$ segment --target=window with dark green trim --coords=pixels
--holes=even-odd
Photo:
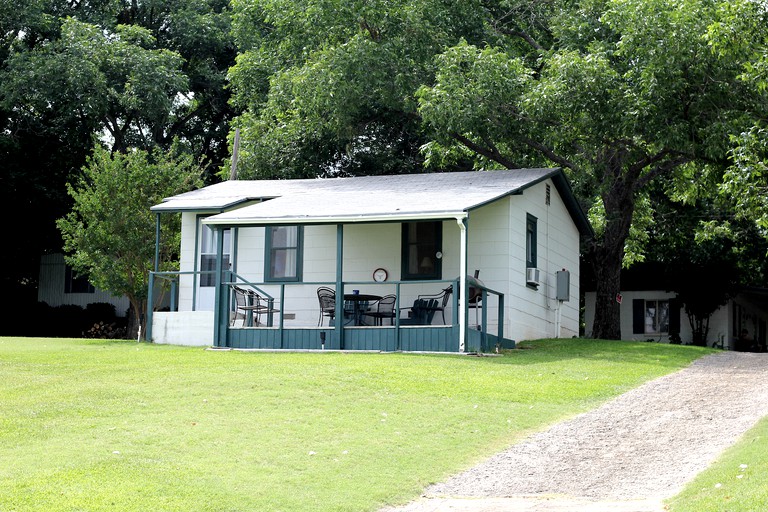
[[[402,224],[402,261],[401,280],[409,280],[442,279],[441,261],[442,255],[442,221],[429,221],[427,222],[408,222]]]
[[[526,268],[537,268],[537,218],[527,213],[526,232]]]
[[[302,281],[303,240],[303,226],[290,226],[270,226],[266,227],[265,245],[266,249],[265,260],[265,281]]]

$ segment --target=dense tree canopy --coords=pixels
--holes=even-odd
[[[70,209],[72,199],[67,196],[65,184],[76,179],[98,139],[116,151],[127,151],[131,148],[169,148],[174,139],[203,166],[207,179],[213,179],[228,157],[227,134],[233,113],[226,84],[226,72],[234,62],[236,52],[230,29],[229,1],[225,0],[143,0],[139,1],[111,0],[76,2],[61,0],[34,0],[23,2],[0,0],[0,196],[5,207],[20,220],[6,227],[10,248],[2,253],[3,287],[17,294],[26,292],[34,298],[40,252],[61,250],[61,239],[54,223]]]
[[[51,219],[62,217],[71,204],[63,184],[74,181],[97,141],[117,152],[167,150],[174,141],[204,167],[210,181],[228,159],[227,135],[241,128],[239,178],[374,174],[545,166],[565,168],[598,233],[586,251],[598,285],[598,306],[593,336],[619,338],[617,293],[621,266],[658,256],[648,243],[678,245],[657,228],[670,210],[696,222],[680,223],[729,254],[768,231],[768,203],[765,199],[768,141],[768,12],[764,2],[752,0],[551,0],[231,0],[101,0],[92,2],[0,0],[0,159],[4,167],[0,183],[5,205],[25,220],[9,228],[15,247],[4,253],[4,267],[17,270],[8,278],[16,283],[32,281],[37,262],[27,254],[61,246]],[[758,227],[745,238],[749,222]]]
[[[715,190],[697,186],[697,176],[713,176],[716,184],[729,163],[733,135],[755,133],[753,113],[762,100],[745,77],[745,55],[762,64],[752,52],[727,39],[717,50],[716,35],[726,39],[738,16],[727,4],[713,0],[586,0],[578,2],[513,0],[451,3],[438,1],[356,2],[241,0],[234,3],[235,25],[242,51],[231,74],[238,104],[247,111],[238,121],[243,130],[245,170],[250,176],[295,176],[339,172],[411,172],[421,163],[431,169],[560,166],[566,169],[599,232],[588,253],[598,282],[598,306],[593,335],[606,338],[619,338],[617,294],[621,264],[642,260],[654,214],[648,186],[663,180],[666,193],[679,199]],[[759,25],[753,15],[749,26],[757,33]],[[745,11],[755,3],[744,0]]]
[[[233,4],[235,32],[241,51],[230,76],[236,92],[235,101],[247,111],[237,122],[243,129],[239,177],[300,177],[339,173],[356,174],[384,174],[422,171],[419,148],[426,140],[421,132],[414,93],[421,84],[430,80],[434,72],[433,56],[462,37],[475,41],[483,40],[486,33],[484,10],[479,0],[448,2],[437,0],[355,0],[351,1],[235,0]]]

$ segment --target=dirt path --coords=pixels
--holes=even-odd
[[[404,507],[390,508],[383,512],[501,512],[505,511],[558,512],[650,512],[662,510],[662,500],[672,496],[768,412],[768,354],[721,352],[698,360],[684,370],[649,382],[589,412],[534,435],[472,468],[426,490],[422,498]]]

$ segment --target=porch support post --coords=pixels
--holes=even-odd
[[[156,213],[156,230],[155,228],[156,233],[155,250],[154,261],[154,271],[157,272],[159,271],[160,247],[161,224],[160,221],[160,213]]]
[[[151,342],[152,340],[153,305],[154,299],[154,282],[155,274],[150,271],[148,278],[148,298],[146,307],[147,309],[145,319],[144,336],[145,340]]]
[[[217,225],[214,231],[216,239],[216,260],[215,283],[214,320],[214,345],[218,347],[225,346],[226,338],[226,331],[228,322],[225,321],[225,309],[227,305],[225,294],[223,292],[222,276],[223,268],[223,250],[224,244],[223,229]]]
[[[343,297],[344,293],[342,275],[343,277],[343,248],[344,228],[343,224],[337,224],[337,243],[336,266],[336,290],[335,317],[334,327],[336,332],[336,337],[338,341],[339,349],[343,351],[344,345],[344,301]]]
[[[459,281],[458,308],[457,315],[459,323],[459,352],[466,352],[467,320],[468,311],[467,304],[468,291],[467,282],[467,271],[468,257],[467,253],[468,249],[467,218],[456,218],[460,229],[460,272]]]
[[[148,278],[148,290],[147,309],[145,319],[144,334],[145,340],[152,341],[153,303],[154,305],[154,273],[150,271]],[[155,273],[159,271],[160,237],[160,213],[156,213],[156,233],[154,260],[153,269]],[[173,294],[171,298],[173,302]]]

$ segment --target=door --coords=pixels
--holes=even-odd
[[[217,232],[209,226],[203,224],[201,217],[198,221],[199,245],[198,252],[199,256],[198,267],[201,272],[197,281],[196,305],[195,309],[201,311],[213,311],[215,303],[215,286],[216,278],[215,274],[216,264]],[[231,270],[232,239],[230,229],[223,229],[224,238],[223,251],[223,269]]]

